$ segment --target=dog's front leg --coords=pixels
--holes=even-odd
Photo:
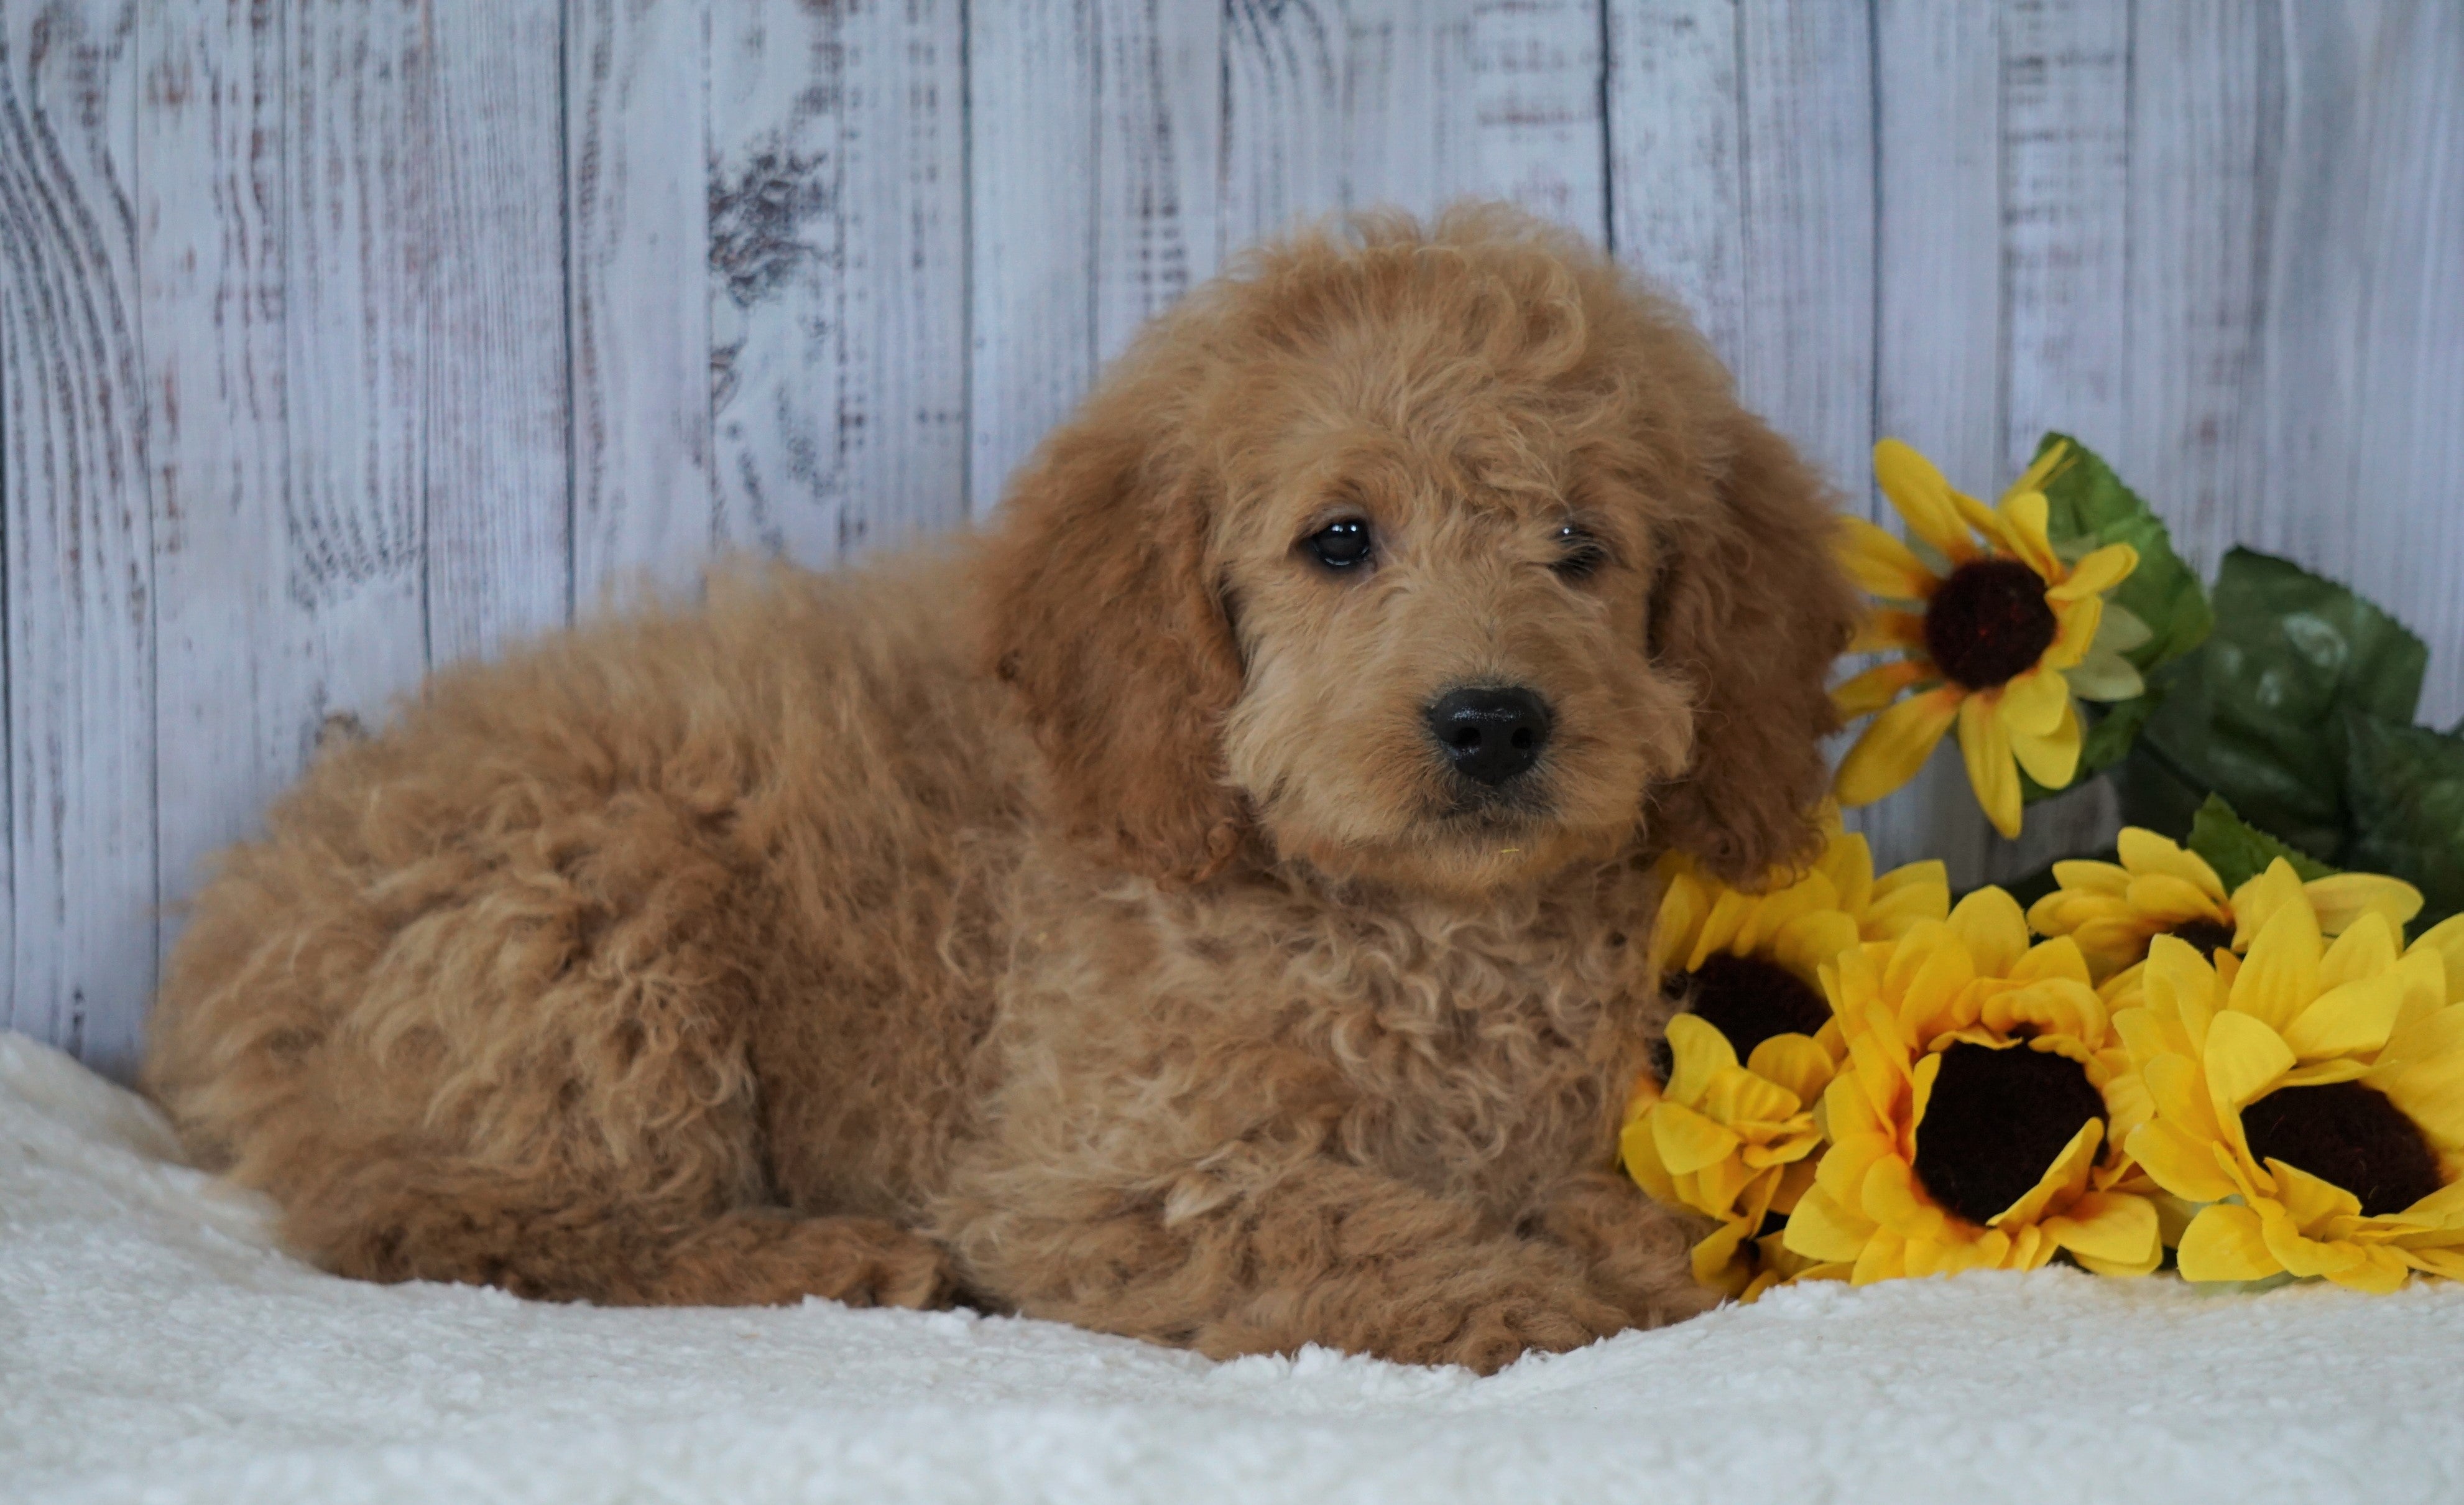
[[[1570,1350],[1635,1324],[1623,1305],[1605,1297],[1569,1247],[1498,1227],[1477,1208],[1320,1154],[1272,1167],[1225,1165],[1107,1192],[1051,1163],[977,1182],[987,1200],[963,1195],[949,1235],[978,1288],[1005,1298],[1024,1313],[1194,1347],[1216,1357],[1295,1350],[1311,1343],[1409,1362],[1458,1363],[1490,1373],[1530,1349]]]
[[[1710,1229],[1709,1222],[1675,1212],[1648,1199],[1622,1174],[1603,1170],[1575,1173],[1551,1186],[1519,1226],[1528,1233],[1561,1246],[1578,1258],[1596,1287],[1624,1309],[1637,1326],[1657,1326],[1693,1316],[1717,1304],[1721,1295],[1693,1281],[1689,1258],[1690,1242]]]

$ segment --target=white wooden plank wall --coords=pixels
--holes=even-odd
[[[253,825],[335,714],[373,719],[427,668],[645,592],[688,593],[701,560],[737,546],[825,564],[987,515],[1012,469],[1146,318],[1284,224],[1331,211],[1502,195],[1598,239],[1689,304],[1760,406],[1876,516],[1865,454],[1878,432],[1909,436],[1973,490],[1997,488],[2052,425],[2110,450],[2204,566],[2236,540],[2291,554],[2389,603],[2432,643],[2430,719],[2463,714],[2464,7],[2433,0],[0,0],[0,498],[9,841],[0,847],[0,1020],[126,1073],[154,973],[202,858]],[[2017,845],[1986,832],[1947,759],[1863,822],[1889,857],[1944,852],[1963,880],[2026,870],[2111,820],[2093,795],[2041,808]]]

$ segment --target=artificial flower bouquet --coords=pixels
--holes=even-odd
[[[1746,1300],[1793,1279],[1858,1281],[2066,1261],[2099,1273],[2235,1283],[2318,1278],[2367,1292],[2464,1273],[2464,735],[2411,726],[2427,653],[2368,602],[2281,561],[2236,549],[2210,593],[2172,552],[2163,523],[2083,446],[2050,434],[2028,473],[1991,509],[1955,491],[1921,454],[1893,440],[1877,447],[1877,476],[1913,535],[1907,542],[1859,520],[1846,524],[1843,557],[1878,603],[1851,653],[1891,653],[1836,692],[1844,717],[1873,719],[1838,768],[1838,802],[1864,805],[1903,786],[1953,726],[1979,806],[2005,836],[2018,833],[2027,805],[2092,777],[2113,777],[2131,819],[2111,852],[2059,862],[2021,890],[1984,886],[1953,902],[1944,863],[1923,861],[1877,875],[1865,840],[1831,818],[1818,860],[1747,892],[1668,857],[1653,954],[1673,1009],[1663,1052],[1635,1088],[1619,1147],[1625,1169],[1649,1195],[1709,1220],[1692,1253],[1696,1278]]]

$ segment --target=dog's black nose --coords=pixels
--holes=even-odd
[[[1546,705],[1535,693],[1521,687],[1479,687],[1453,690],[1427,707],[1424,721],[1457,771],[1480,785],[1498,787],[1529,769],[1550,737],[1551,719]]]

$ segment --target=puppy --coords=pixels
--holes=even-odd
[[[826,577],[778,568],[720,576],[697,610],[586,626],[509,658],[438,674],[386,732],[333,745],[199,894],[154,1013],[147,1080],[201,1160],[273,1196],[298,1252],[349,1276],[489,1282],[529,1296],[617,1303],[970,1302],[1227,1355],[1322,1345],[1482,1369],[1697,1311],[1684,1226],[1615,1173],[1615,1131],[1667,1009],[1646,960],[1654,858],[1675,848],[1741,881],[1806,852],[1832,718],[1823,680],[1853,622],[1816,476],[1754,416],[1683,317],[1573,240],[1494,209],[1304,236],[1265,250],[1156,321],[1023,470],[990,536]]]

